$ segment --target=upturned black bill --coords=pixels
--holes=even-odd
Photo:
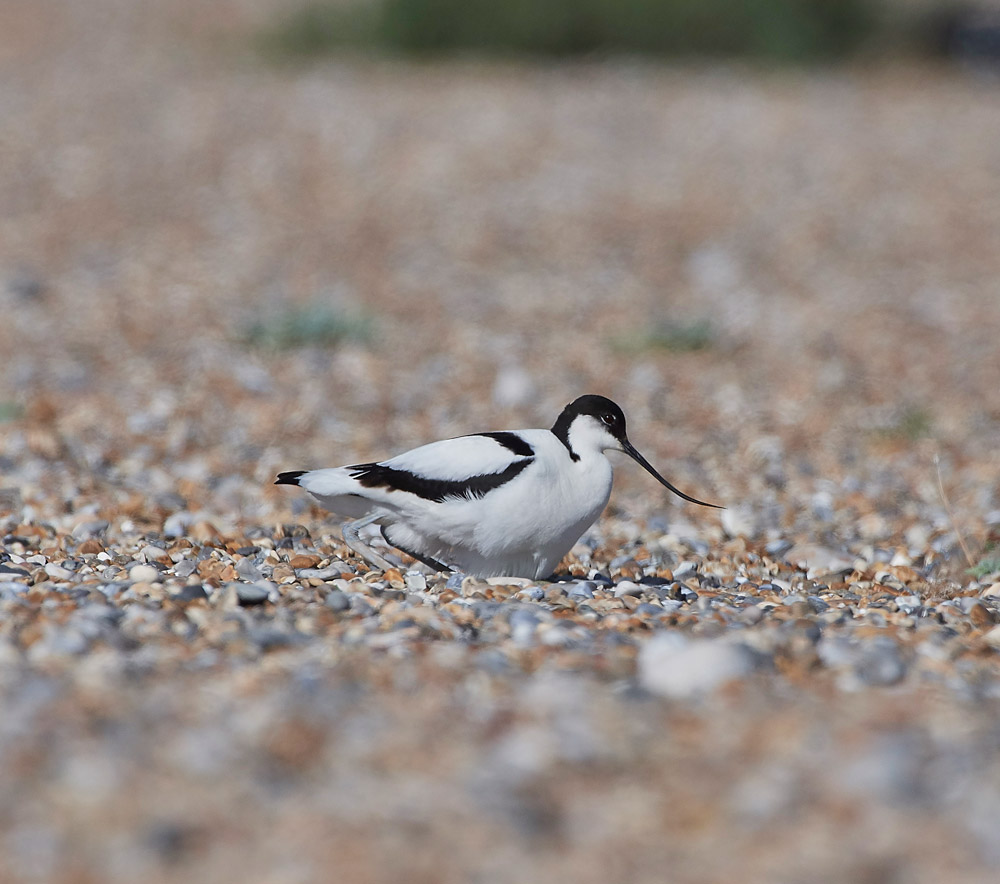
[[[678,496],[690,502],[708,507],[719,508],[725,508],[721,506],[705,502],[697,499],[686,494],[675,487],[658,473],[652,466],[638,451],[628,440],[622,440],[623,451],[645,469],[664,486]]]

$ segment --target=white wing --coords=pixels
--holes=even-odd
[[[403,453],[381,463],[386,467],[407,472],[419,477],[448,481],[460,481],[476,476],[489,475],[502,472],[513,464],[534,456],[530,446],[516,433],[497,433],[492,436],[484,435],[471,435],[430,443]],[[498,437],[507,443],[498,441]]]

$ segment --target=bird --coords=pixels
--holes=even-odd
[[[627,438],[625,413],[615,402],[601,395],[587,394],[566,405],[550,429],[482,432],[429,443],[386,460],[324,469],[281,471],[274,484],[300,486],[326,509],[348,520],[341,527],[345,543],[371,566],[384,571],[394,566],[360,538],[361,528],[377,523],[386,543],[436,571],[455,571],[478,577],[525,577],[539,580],[551,575],[564,556],[602,513],[610,497],[614,470],[604,452],[618,451],[628,455],[675,495],[701,506],[723,508],[686,495],[661,476]]]

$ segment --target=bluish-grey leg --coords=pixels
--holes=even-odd
[[[360,539],[360,533],[361,529],[374,522],[379,518],[379,514],[373,514],[358,520],[342,524],[342,532],[343,538],[348,547],[371,565],[380,570],[384,571],[394,567],[391,563],[379,555]]]

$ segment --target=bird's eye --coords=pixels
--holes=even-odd
[[[604,423],[610,426],[614,423],[614,416],[609,414],[604,414],[601,418]]]

